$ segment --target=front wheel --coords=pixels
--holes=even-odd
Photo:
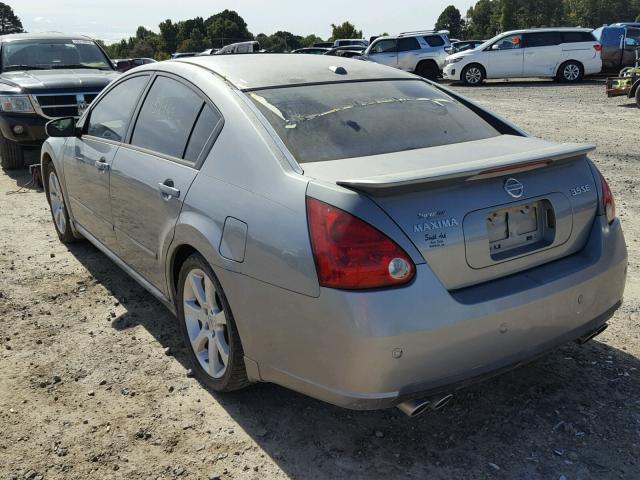
[[[462,81],[467,85],[471,86],[475,86],[479,85],[483,82],[485,78],[485,74],[483,69],[479,65],[473,64],[467,66],[462,70],[461,77]]]
[[[48,204],[49,202],[53,222],[59,239],[64,243],[70,243],[77,240],[73,233],[60,182],[53,163],[49,163],[46,174]]]
[[[578,82],[582,79],[584,74],[582,65],[575,61],[568,61],[561,65],[558,71],[558,78],[561,82],[568,83],[574,83]]]
[[[179,321],[185,343],[189,351],[194,374],[201,383],[218,392],[227,392],[237,390],[249,385],[244,362],[244,354],[241,342],[229,304],[220,284],[208,262],[200,254],[193,254],[184,263],[181,268],[178,282],[177,309]]]

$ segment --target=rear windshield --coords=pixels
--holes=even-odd
[[[279,88],[252,91],[248,95],[268,120],[294,157],[301,163],[323,161],[382,154],[471,141],[498,136],[499,132],[466,107],[437,89],[420,80],[343,83]]]

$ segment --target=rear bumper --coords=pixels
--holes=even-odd
[[[416,279],[405,288],[364,292],[322,289],[319,298],[305,297],[264,284],[257,285],[245,277],[239,283],[221,271],[221,278],[237,319],[260,318],[257,322],[238,321],[246,355],[258,364],[260,379],[276,383],[339,406],[361,410],[391,407],[407,399],[442,391],[450,391],[529,361],[549,350],[592,331],[607,320],[619,305],[623,296],[627,264],[627,253],[619,220],[610,226],[597,216],[587,245],[580,253],[500,280],[454,292],[447,292],[426,265],[418,265]],[[246,301],[246,291],[256,295],[250,303]]]
[[[0,117],[0,131],[5,139],[17,143],[23,147],[40,148],[47,137],[45,130],[45,126],[48,120],[37,115],[2,114]],[[22,126],[23,133],[16,133],[14,129],[17,126]]]

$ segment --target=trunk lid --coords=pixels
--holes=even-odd
[[[535,138],[504,135],[499,137],[463,143],[375,156],[304,164],[305,175],[363,192],[379,205],[409,237],[446,288],[452,291],[522,271],[576,252],[583,248],[597,211],[597,187],[586,154],[594,146],[579,144],[556,144]]]

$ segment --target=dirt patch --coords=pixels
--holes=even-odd
[[[639,478],[640,445],[640,255],[638,249],[640,222],[640,110],[626,107],[627,99],[606,99],[602,82],[568,86],[545,82],[526,83],[493,83],[477,88],[454,87],[538,136],[555,140],[597,143],[599,147],[592,157],[612,184],[629,247],[629,277],[625,302],[604,334],[581,348],[571,343],[533,364],[462,392],[442,411],[410,420],[395,409],[373,412],[353,412],[333,407],[272,385],[258,385],[236,394],[220,395],[208,391],[186,375],[186,357],[174,319],[159,303],[87,242],[64,247],[55,236],[44,195],[35,189],[11,194],[30,179],[26,171],[0,177],[0,479],[27,479],[125,478],[129,479],[214,478],[262,479],[267,478],[430,478],[519,478],[576,479]]]

